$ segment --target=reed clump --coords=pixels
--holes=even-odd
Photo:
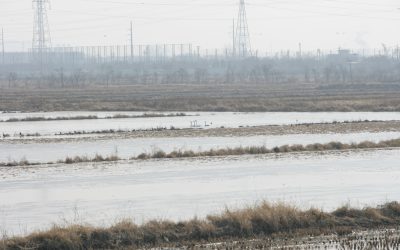
[[[9,167],[26,166],[39,165],[39,163],[35,163],[29,162],[29,161],[25,159],[21,159],[20,161],[12,161],[5,163],[0,163],[0,167]]]
[[[359,230],[396,227],[400,222],[400,204],[396,202],[388,203],[378,207],[369,207],[362,209],[356,209],[348,207],[342,207],[330,213],[317,209],[301,210],[295,207],[282,204],[272,204],[264,202],[256,206],[238,210],[228,210],[218,215],[211,215],[203,219],[195,219],[179,222],[153,220],[139,226],[128,220],[122,221],[109,228],[98,228],[85,225],[74,225],[67,227],[61,227],[55,226],[46,232],[36,232],[26,237],[22,237],[6,239],[1,243],[2,249],[128,249],[165,246],[181,246],[185,244],[192,245],[197,243],[217,241],[228,241],[234,239],[253,239],[259,237],[269,237],[278,235],[289,236],[299,236],[333,234],[341,234],[355,230]]]
[[[175,150],[168,153],[161,150],[157,150],[151,153],[142,153],[134,157],[131,157],[130,160],[166,159],[185,158],[206,157],[229,156],[251,155],[272,154],[298,152],[312,152],[335,151],[365,149],[375,149],[396,148],[400,148],[400,139],[396,139],[392,140],[382,141],[377,143],[369,141],[358,143],[346,144],[339,142],[332,142],[324,144],[294,145],[284,145],[279,147],[269,148],[265,146],[259,146],[239,147],[233,148],[213,149],[205,151],[196,152],[192,150]],[[70,164],[90,162],[112,162],[121,160],[125,160],[116,155],[104,156],[97,154],[95,157],[81,156],[70,157],[57,161],[57,163],[64,164]],[[24,159],[24,160],[5,163],[0,163],[0,167],[10,167],[36,165],[41,163],[32,163]],[[53,164],[51,161],[46,164]]]
[[[104,157],[104,156],[97,154],[93,157],[81,156],[70,157],[66,157],[64,160],[60,160],[56,162],[58,163],[65,164],[71,164],[89,162],[107,162],[118,161],[122,159],[117,155],[112,155]]]
[[[306,145],[284,145],[279,147],[269,148],[265,146],[238,147],[234,148],[212,149],[207,151],[195,152],[191,150],[176,150],[169,153],[160,150],[150,153],[143,153],[130,159],[137,159],[142,160],[149,159],[172,158],[180,158],[203,157],[225,156],[246,155],[251,155],[266,154],[279,153],[302,152],[336,151],[354,149],[368,149],[391,148],[400,147],[400,139],[393,139],[395,140],[382,141],[377,143],[368,141],[357,143],[347,144],[339,142],[332,142],[324,144],[319,143]]]
[[[7,120],[3,121],[6,122],[30,122],[45,121],[49,121],[68,120],[86,120],[101,119],[97,116],[93,115],[89,115],[87,116],[82,116],[64,117],[34,117],[16,118],[11,118]]]

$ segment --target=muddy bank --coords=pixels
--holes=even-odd
[[[249,136],[272,135],[308,134],[338,134],[361,133],[370,132],[368,133],[387,132],[400,132],[400,121],[368,121],[366,122],[332,123],[310,124],[290,125],[283,125],[277,126],[273,125],[249,127],[231,128],[197,129],[176,129],[154,130],[118,131],[107,131],[104,133],[92,133],[72,135],[60,137],[43,138],[39,137],[30,138],[8,139],[0,139],[0,143],[14,144],[29,143],[47,143],[70,142],[106,140],[145,138],[173,138],[196,137],[242,137]]]
[[[400,249],[400,230],[396,229],[386,229],[384,230],[378,230],[366,231],[352,232],[346,235],[339,235],[335,234],[324,236],[320,236],[316,237],[312,236],[304,237],[296,237],[293,235],[278,235],[274,237],[261,237],[250,240],[237,240],[233,239],[230,241],[216,243],[195,245],[190,249],[201,249],[205,250],[224,249],[284,249],[288,250],[311,249]],[[185,247],[175,248],[177,249],[186,249],[189,247]]]

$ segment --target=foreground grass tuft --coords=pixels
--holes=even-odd
[[[45,232],[37,232],[25,237],[5,239],[0,245],[4,249],[117,249],[162,246],[171,246],[183,244],[193,244],[220,240],[239,239],[247,239],[262,236],[272,236],[278,234],[289,235],[320,235],[333,233],[340,234],[347,234],[354,230],[385,228],[398,226],[400,222],[400,205],[397,201],[374,208],[354,209],[347,207],[340,208],[331,213],[327,213],[317,209],[302,210],[282,204],[273,205],[265,202],[257,206],[235,211],[227,210],[223,214],[210,216],[203,220],[195,219],[177,223],[169,221],[152,221],[140,226],[128,221],[123,221],[109,228],[99,228],[75,225],[65,228],[56,226]]]

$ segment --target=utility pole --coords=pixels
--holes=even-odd
[[[131,20],[130,25],[130,46],[131,54],[130,52],[131,56],[131,61],[133,61],[134,53],[133,38],[133,23]]]
[[[235,19],[233,19],[233,23],[232,36],[233,39],[232,40],[233,43],[231,44],[233,45],[232,56],[235,57],[236,53],[236,48],[235,33]]]
[[[238,16],[237,27],[235,37],[236,43],[235,41],[235,46],[237,51],[236,55],[240,57],[245,57],[252,56],[252,52],[251,47],[249,31],[247,20],[247,16],[246,11],[245,2],[244,0],[240,0],[239,7],[239,12]]]
[[[299,49],[298,56],[300,58],[302,58],[302,44],[300,41],[299,45]]]
[[[4,36],[4,31],[2,27],[1,39],[2,41],[2,64],[5,64],[5,51]]]

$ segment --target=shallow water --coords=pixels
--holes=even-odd
[[[97,131],[114,129],[129,130],[137,129],[168,128],[172,126],[176,128],[191,128],[191,122],[197,121],[198,127],[209,128],[214,128],[223,127],[236,128],[242,126],[281,125],[290,124],[319,123],[370,120],[378,120],[385,121],[400,120],[400,112],[330,112],[308,113],[232,113],[228,112],[220,113],[212,113],[206,112],[192,113],[190,112],[186,114],[194,116],[172,117],[138,118],[120,119],[77,120],[24,122],[0,123],[0,134],[3,133],[18,137],[20,133],[25,134],[31,134],[38,133],[45,136],[53,135],[57,133],[66,133],[76,131]],[[144,112],[133,112],[129,113],[125,112],[106,113],[96,112],[58,112],[54,113],[33,113],[11,114],[0,114],[0,120],[8,120],[11,116],[28,117],[36,116],[53,117],[87,115],[97,115],[102,118],[116,113],[127,114],[141,114]]]
[[[345,204],[350,204],[355,206],[376,205],[387,201],[400,200],[399,184],[400,180],[400,150],[380,150],[342,153],[310,154],[288,154],[276,156],[252,156],[175,160],[156,160],[109,164],[85,164],[66,166],[22,169],[0,169],[0,230],[18,234],[23,234],[39,228],[46,228],[54,222],[61,223],[65,220],[74,223],[89,222],[96,225],[107,226],[122,218],[132,218],[139,223],[153,218],[180,220],[222,211],[226,206],[237,208],[263,200],[274,201],[283,201],[304,208],[315,206],[330,210]]]
[[[148,138],[126,139],[110,140],[88,141],[80,140],[79,142],[61,143],[26,143],[16,144],[0,143],[0,162],[20,161],[21,159],[25,159],[31,162],[54,162],[68,157],[83,156],[93,157],[97,154],[104,156],[115,154],[122,158],[127,159],[138,155],[142,153],[151,153],[157,150],[162,150],[167,153],[177,150],[184,150],[203,151],[230,147],[263,146],[270,148],[277,146],[299,144],[304,145],[316,143],[328,143],[334,141],[338,141],[344,143],[359,143],[363,141],[371,141],[378,142],[383,140],[400,139],[400,132],[380,132],[376,133],[361,133],[339,134],[305,134],[283,135],[254,136],[246,137],[208,137],[186,138]]]

